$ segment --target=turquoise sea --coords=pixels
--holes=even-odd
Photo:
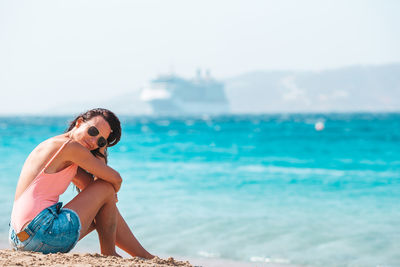
[[[123,132],[121,142],[110,150],[109,164],[119,171],[124,181],[119,196],[118,206],[144,247],[156,255],[189,258],[227,259],[259,266],[269,263],[281,265],[318,266],[400,266],[400,114],[366,114],[291,114],[183,117],[121,117]],[[0,244],[7,249],[7,232],[13,197],[20,170],[30,151],[40,142],[64,131],[72,117],[0,117],[0,206]],[[97,251],[96,235],[92,234],[78,245],[79,250]],[[76,194],[71,186],[62,198],[65,203]],[[314,128],[318,121],[326,127],[319,132]]]

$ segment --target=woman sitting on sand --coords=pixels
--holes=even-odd
[[[13,249],[47,253],[66,252],[70,251],[77,242],[93,230],[97,230],[102,254],[120,256],[116,253],[115,244],[131,255],[146,258],[154,257],[142,247],[133,234],[119,212],[116,206],[117,199],[116,194],[120,189],[122,180],[118,172],[106,165],[106,148],[117,144],[121,136],[121,128],[119,119],[111,111],[104,109],[94,109],[81,114],[72,122],[66,133],[47,139],[36,147],[27,158],[22,169],[17,186],[11,219],[9,239]],[[79,194],[63,207],[58,197],[67,189],[71,181],[80,189]]]

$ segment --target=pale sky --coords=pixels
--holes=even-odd
[[[400,62],[400,1],[359,1],[285,0],[281,1],[253,0],[234,1],[230,0],[204,0],[200,1],[180,0],[105,1],[101,0],[38,0],[32,1],[0,0],[0,85],[1,97],[0,114],[37,113],[60,104],[97,99],[102,100],[139,89],[142,84],[162,73],[174,72],[188,78],[193,77],[197,68],[210,69],[213,76],[221,80],[252,71],[285,70],[321,70],[361,64],[382,64]]]

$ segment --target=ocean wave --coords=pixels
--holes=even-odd
[[[246,173],[251,174],[281,174],[288,175],[288,177],[301,177],[320,176],[325,178],[328,177],[348,177],[349,179],[370,177],[373,178],[400,178],[400,173],[396,170],[373,170],[369,169],[363,170],[354,169],[350,170],[322,168],[282,166],[271,164],[238,164],[234,162],[184,162],[163,162],[141,162],[140,165],[143,169],[155,170],[159,169],[164,172],[166,171],[191,172],[197,172],[201,174],[209,173],[210,174],[215,173],[239,176],[243,177]]]
[[[290,260],[282,258],[276,258],[264,257],[254,256],[249,258],[250,262],[260,262],[271,263],[286,264],[290,264],[291,262]]]
[[[219,258],[220,256],[220,254],[219,253],[211,252],[203,251],[199,251],[197,254],[200,256],[207,258]]]
[[[308,175],[312,175],[341,177],[345,176],[358,177],[400,177],[399,172],[389,170],[385,171],[363,170],[346,170],[332,169],[320,168],[298,167],[285,167],[270,165],[265,165],[258,164],[254,165],[242,165],[236,168],[239,171],[247,172],[266,173],[285,174],[300,175],[304,176]]]

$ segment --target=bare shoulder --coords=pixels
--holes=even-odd
[[[52,155],[69,139],[62,136],[56,136],[51,138],[50,138],[40,143],[32,152],[32,154],[48,155]]]

